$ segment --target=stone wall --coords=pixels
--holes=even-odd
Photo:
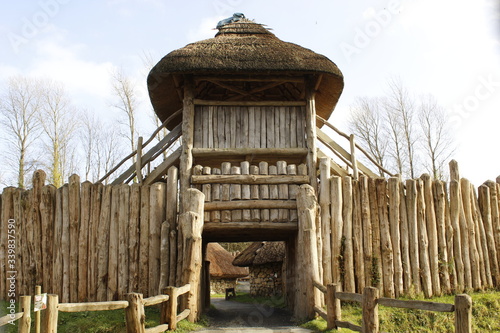
[[[211,277],[210,281],[211,289],[211,294],[225,294],[226,287],[227,288],[235,288],[236,286],[236,278],[232,278],[228,279]]]
[[[255,265],[250,267],[250,294],[253,296],[266,296],[281,295],[283,294],[282,271],[282,263],[268,263],[270,264],[259,265]]]

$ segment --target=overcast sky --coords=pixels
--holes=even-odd
[[[8,77],[17,74],[49,77],[63,82],[75,104],[98,113],[115,113],[110,107],[110,70],[121,67],[128,75],[133,76],[142,89],[141,104],[141,121],[146,128],[151,108],[146,93],[146,68],[144,62],[145,55],[151,56],[155,63],[167,53],[188,43],[215,36],[217,21],[242,11],[246,17],[267,25],[278,38],[309,48],[330,58],[343,72],[345,79],[344,91],[330,121],[346,132],[349,107],[357,96],[383,96],[389,77],[399,76],[413,94],[432,93],[447,110],[458,142],[455,158],[459,163],[462,175],[477,185],[500,174],[500,27],[499,0],[391,0],[387,1],[293,0],[211,0],[177,1],[147,0],[65,0],[11,1],[3,0],[0,11],[0,80],[2,85]]]

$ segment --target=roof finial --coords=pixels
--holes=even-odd
[[[239,21],[244,18],[245,18],[245,15],[242,13],[234,13],[232,17],[227,18],[220,21],[218,23],[216,27],[218,29],[222,28],[225,25],[235,22]]]

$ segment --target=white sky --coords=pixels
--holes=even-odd
[[[149,121],[150,106],[146,91],[144,54],[150,54],[155,62],[169,52],[189,43],[214,36],[217,21],[238,12],[271,28],[278,38],[304,46],[327,56],[338,65],[345,77],[344,91],[330,121],[345,131],[349,107],[356,96],[375,96],[383,94],[388,77],[400,76],[408,89],[416,94],[432,93],[448,111],[459,145],[454,157],[459,163],[462,175],[477,185],[500,174],[499,131],[500,119],[500,0],[378,0],[372,1],[308,0],[193,0],[189,1],[135,0],[64,0],[4,1],[0,10],[0,80],[2,84],[11,75],[18,74],[43,76],[62,81],[76,105],[103,114],[115,112],[109,105],[111,93],[109,75],[112,68],[119,67],[135,78],[142,89],[141,118],[144,128]]]

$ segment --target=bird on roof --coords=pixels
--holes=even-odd
[[[216,29],[220,29],[221,28],[225,25],[235,22],[239,21],[244,18],[245,18],[245,15],[242,13],[234,13],[233,16],[222,20],[217,23]]]

